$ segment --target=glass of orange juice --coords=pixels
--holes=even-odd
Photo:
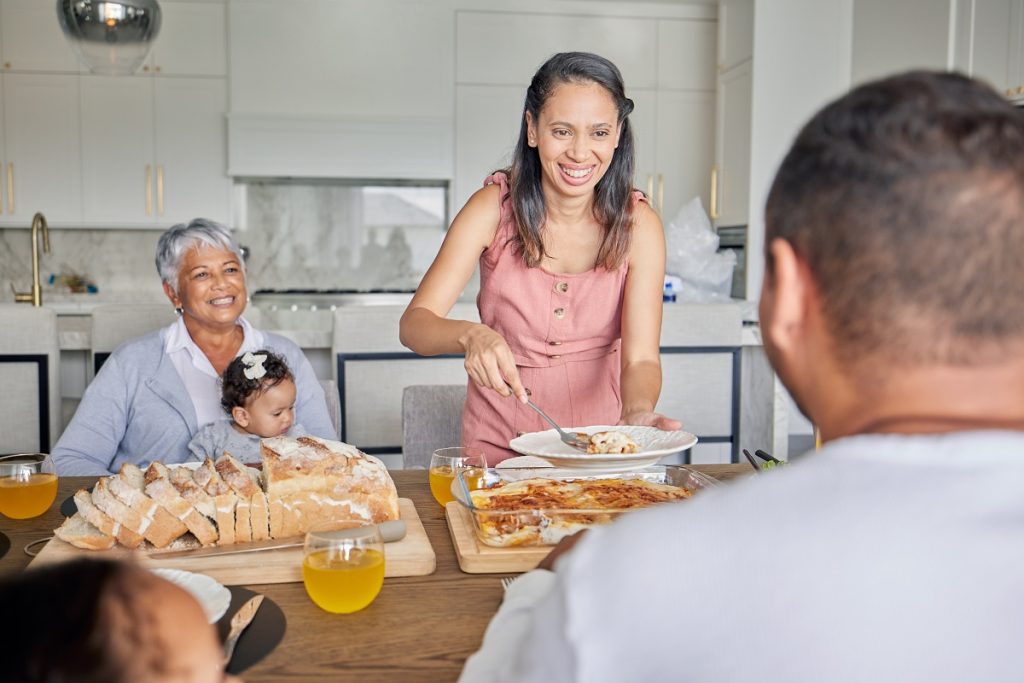
[[[384,542],[375,524],[337,531],[309,532],[305,538],[302,574],[306,591],[313,602],[326,611],[338,614],[352,613],[367,607],[378,595],[382,587],[385,569]]]
[[[49,454],[41,453],[27,453],[0,456],[0,514],[13,519],[25,519],[39,516],[47,511],[56,498],[58,478]]]
[[[429,483],[431,491],[436,501],[443,507],[448,503],[455,500],[451,490],[457,471],[461,468],[481,469],[480,475],[467,473],[464,477],[471,490],[478,487],[479,482],[482,471],[486,466],[486,458],[482,449],[471,447],[451,447],[435,450],[432,455],[429,468]]]

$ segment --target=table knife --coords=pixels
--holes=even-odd
[[[148,558],[155,560],[213,556],[221,556],[283,549],[300,548],[304,546],[304,537],[296,537],[292,539],[273,539],[236,545],[214,546],[175,551],[154,550],[146,554]],[[376,524],[385,543],[398,541],[406,536],[406,525],[404,520],[394,520]]]
[[[239,610],[232,617],[230,623],[230,631],[224,645],[225,656],[224,661],[225,666],[229,665],[237,642],[242,633],[251,622],[255,616],[265,596],[257,594],[243,604]]]

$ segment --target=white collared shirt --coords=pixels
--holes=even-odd
[[[165,352],[182,380],[194,406],[198,428],[225,417],[225,413],[221,405],[221,379],[206,356],[192,339],[182,317],[164,330],[164,346]],[[263,348],[265,341],[263,333],[256,329],[243,317],[239,317],[237,322],[242,328],[244,337],[238,355]]]

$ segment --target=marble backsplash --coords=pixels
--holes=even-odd
[[[95,284],[101,297],[105,299],[113,296],[120,301],[161,301],[165,299],[154,264],[155,249],[160,232],[155,230],[50,229],[51,253],[44,253],[40,248],[40,271],[44,294],[63,291],[47,283],[51,275],[77,275]],[[21,292],[30,291],[32,282],[31,245],[29,229],[0,229],[0,302],[14,301],[11,285]]]
[[[415,289],[445,236],[447,187],[399,186],[363,186],[263,181],[246,186],[243,215],[234,237],[250,250],[247,265],[249,292],[259,289]],[[51,253],[40,253],[40,270],[44,298],[71,291],[61,283],[77,279],[93,283],[98,291],[96,300],[126,302],[165,301],[153,261],[160,230],[64,229],[50,230]],[[12,284],[20,292],[31,290],[31,243],[29,229],[0,228],[0,302],[13,302]],[[52,274],[57,284],[48,283]]]

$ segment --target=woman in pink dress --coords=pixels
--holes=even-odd
[[[562,426],[626,424],[678,429],[681,423],[653,412],[661,389],[660,340],[665,249],[661,220],[633,186],[634,146],[629,117],[634,105],[625,95],[621,74],[611,61],[589,53],[557,53],[535,75],[527,91],[522,124],[511,167],[490,176],[454,219],[442,246],[401,320],[402,344],[422,355],[463,353],[470,380],[463,416],[463,444],[484,448],[490,465],[514,455],[507,445],[517,434],[550,428],[525,404],[528,387],[534,401]],[[478,302],[481,324],[446,318],[479,262],[481,272]]]

